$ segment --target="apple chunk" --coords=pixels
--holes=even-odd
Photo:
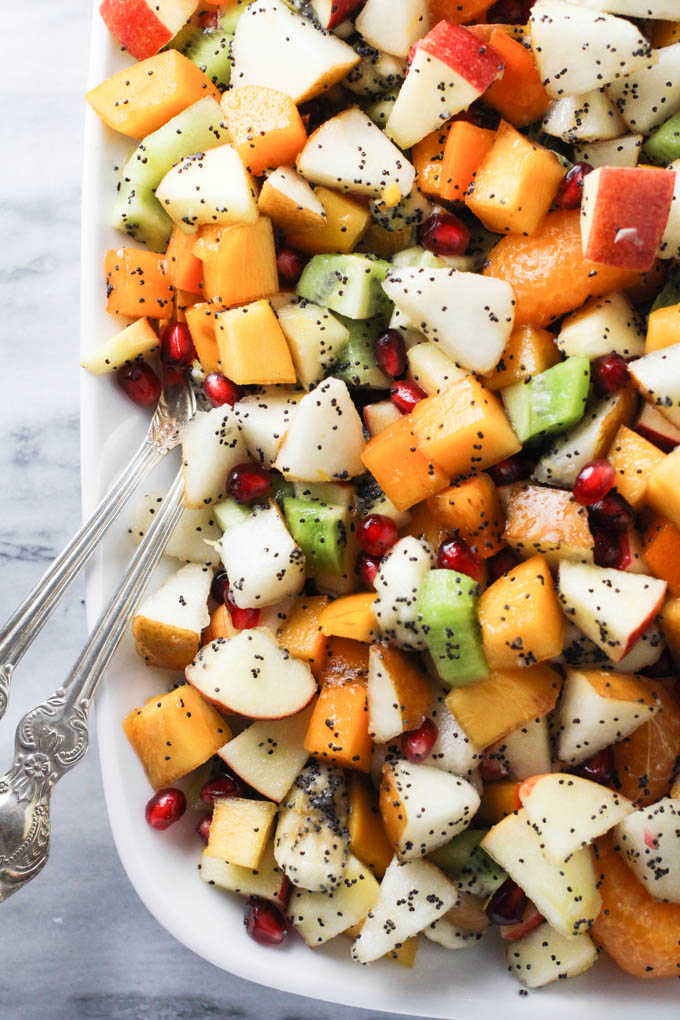
[[[143,60],[155,54],[173,38],[194,13],[198,6],[198,0],[102,0],[99,8],[99,12],[108,29],[117,41],[137,60]]]
[[[327,893],[313,892],[298,888],[293,889],[287,911],[288,922],[293,924],[305,943],[312,947],[322,944],[345,931],[349,927],[363,921],[378,899],[380,888],[370,869],[350,853],[345,867],[342,879],[337,887]]]
[[[373,644],[369,654],[369,671],[367,688],[369,717],[369,732],[377,742],[387,742],[407,730],[417,729],[422,723],[431,701],[431,685],[426,675],[419,669],[416,661],[405,653],[385,645]]]
[[[213,224],[253,223],[258,218],[257,189],[254,179],[247,171],[236,149],[230,145],[222,145],[204,152],[191,154],[171,168],[164,176],[156,191],[156,197],[170,217],[186,233],[195,234],[200,225]]]
[[[529,821],[541,839],[543,852],[550,863],[559,864],[576,851],[592,844],[594,840],[616,825],[635,809],[629,800],[595,782],[577,776],[564,773],[552,773],[528,779],[520,788],[519,795]]]
[[[562,560],[559,566],[558,591],[565,613],[612,661],[617,662],[624,658],[659,613],[666,591],[666,582],[647,575]]]
[[[675,184],[675,174],[666,170],[649,167],[618,167],[599,167],[584,179],[581,212],[581,232],[583,256],[589,260],[632,270],[648,271],[653,265],[668,222]]]
[[[665,797],[650,806],[644,807],[625,818],[617,827],[614,834],[618,847],[623,853],[630,868],[638,879],[655,898],[680,904],[680,798]]]
[[[408,57],[411,48],[429,29],[428,5],[426,0],[401,0],[396,4],[391,0],[367,0],[356,20],[356,29],[365,40],[378,50],[404,58]]]
[[[645,400],[656,409],[674,426],[680,429],[680,342],[650,353],[632,362],[630,366],[630,374]],[[670,441],[678,443],[673,434]],[[656,442],[652,435],[647,436]]]
[[[287,232],[314,230],[322,229],[327,222],[327,217],[323,206],[308,183],[293,168],[284,166],[279,168],[269,175],[262,186],[258,200],[258,206],[261,214],[270,218],[278,227]]]
[[[558,932],[567,937],[583,934],[590,928],[600,912],[602,901],[597,888],[597,878],[591,848],[579,849],[569,859],[558,864],[550,863],[544,853],[541,838],[535,831],[524,808],[507,816],[487,833],[480,845],[508,874],[527,895],[546,919]]]
[[[247,449],[234,411],[228,406],[221,406],[206,412],[198,411],[184,428],[181,435],[184,479],[184,506],[193,509],[201,509],[210,504],[223,500],[227,496],[226,479],[232,467],[248,459]]]
[[[138,654],[152,665],[163,668],[184,669],[191,661],[198,650],[202,630],[209,624],[209,613],[207,603],[213,572],[198,564],[188,564],[171,576],[161,588],[142,602],[133,618],[132,631]]]
[[[264,720],[254,723],[223,746],[218,753],[227,766],[247,784],[268,799],[280,802],[303,767],[308,756],[303,744],[313,707],[309,706],[301,712],[281,720]]]
[[[226,861],[210,852],[209,846],[205,849],[201,857],[200,868],[200,877],[207,884],[216,886],[246,897],[257,896],[271,901],[280,907],[286,896],[287,879],[276,863],[273,852],[273,842],[270,842],[262,854],[257,869],[245,868]]]
[[[508,947],[506,955],[509,970],[528,988],[542,987],[551,982],[577,976],[589,970],[597,960],[598,954],[596,946],[588,934],[583,934],[575,938],[566,938],[547,923],[543,923],[533,931]]]
[[[227,712],[249,716],[254,719],[276,719],[295,715],[309,704],[316,689],[316,683],[308,666],[279,647],[270,631],[264,628],[252,628],[227,640],[219,639],[203,647],[186,670],[187,680],[209,700]]]
[[[597,669],[567,669],[563,693],[557,720],[557,751],[559,759],[571,765],[579,764],[610,745],[621,741],[661,709],[657,700],[643,681],[634,676]]]

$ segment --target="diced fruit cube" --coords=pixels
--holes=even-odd
[[[450,122],[436,129],[415,144],[412,149],[412,160],[417,172],[417,185],[424,194],[439,197],[442,181],[443,155],[448,134],[452,126]]]
[[[254,180],[245,168],[237,151],[230,145],[222,145],[207,151],[189,155],[169,170],[156,189],[156,197],[173,221],[188,233],[195,233],[199,225],[245,223],[253,224],[258,218],[257,188]]]
[[[258,200],[258,207],[261,213],[269,217],[279,227],[287,233],[298,231],[314,231],[325,228],[327,222],[324,207],[310,186],[291,166],[281,166],[266,178],[262,186]]]
[[[421,725],[430,705],[431,697],[430,683],[414,658],[401,651],[382,644],[373,644],[370,649],[368,684],[369,731],[375,741],[386,743],[403,732],[416,729]]]
[[[529,559],[498,579],[481,596],[479,602],[479,619],[485,656],[490,667],[496,669],[528,666],[558,656],[562,649],[564,634],[564,620],[547,562],[541,554]]]
[[[418,626],[424,635],[427,646],[440,679],[445,683],[455,687],[472,683],[488,676],[489,669],[484,655],[477,613],[480,586],[468,576],[446,569],[431,569],[425,577],[418,597]]]
[[[648,479],[651,473],[665,458],[661,450],[625,425],[621,425],[610,448],[607,458],[617,472],[616,489],[637,511],[644,502]]]
[[[80,364],[92,374],[98,375],[117,371],[122,365],[129,364],[156,352],[160,346],[158,336],[147,318],[141,318],[89,353]]]
[[[597,948],[588,934],[582,934],[575,938],[568,938],[558,932],[547,923],[543,923],[529,934],[507,947],[506,954],[508,968],[527,988],[543,987],[550,982],[578,976],[591,968],[597,960]]]
[[[175,36],[195,11],[198,5],[195,0],[126,0],[102,0],[99,7],[99,12],[107,27],[116,40],[137,60],[143,60],[156,53]]]
[[[260,177],[265,169],[292,164],[307,141],[305,128],[296,106],[292,99],[284,93],[261,85],[247,85],[230,89],[224,94],[221,103],[234,148],[241,158],[249,173]]]
[[[296,382],[296,375],[286,338],[268,301],[264,299],[244,306],[219,312],[216,316],[216,338],[222,371],[236,384],[254,384],[267,385]]]
[[[285,226],[287,240],[293,247],[309,254],[324,254],[330,252],[351,253],[368,228],[370,221],[370,213],[364,203],[345,194],[323,187],[318,187],[312,192],[320,205],[324,215],[324,223],[320,226],[301,221],[298,225],[289,225]]]
[[[328,604],[327,595],[299,597],[278,634],[279,644],[295,657],[308,663],[314,676],[318,677],[326,662],[328,641],[322,630],[320,621],[321,615]]]
[[[308,753],[325,762],[344,768],[366,772],[370,771],[370,763],[372,742],[368,730],[367,688],[365,682],[350,681],[343,683],[324,683],[322,687],[311,718],[304,742],[304,746]]]
[[[680,427],[680,369],[680,343],[650,353],[630,364],[630,374],[645,400],[660,411],[674,426]]]
[[[561,360],[553,335],[546,330],[529,326],[520,326],[514,330],[509,339],[498,363],[492,373],[484,379],[484,383],[489,389],[496,391],[517,382],[523,381],[550,368]]]
[[[644,326],[629,298],[621,293],[613,293],[601,298],[592,298],[580,309],[568,317],[563,323],[556,341],[558,347],[566,356],[585,356],[592,360],[601,356],[614,352],[625,358],[642,355],[644,351],[642,335]]]
[[[142,709],[134,709],[124,718],[123,727],[126,735],[142,764],[151,785],[156,789],[166,787],[204,763],[231,737],[231,731],[221,715],[191,686],[182,685],[169,693],[150,698]]]
[[[221,406],[206,412],[198,412],[184,427],[181,434],[184,481],[184,506],[193,509],[201,509],[210,504],[223,501],[227,494],[227,476],[232,468],[247,459],[247,452],[236,416],[230,406]]]
[[[480,127],[463,120],[452,122],[445,144],[439,170],[438,193],[441,198],[450,201],[463,200],[465,194],[474,182],[478,170],[494,143],[495,132]],[[425,139],[417,145],[423,146],[428,140]],[[423,187],[420,170],[419,183]]]
[[[224,307],[241,305],[278,293],[278,277],[273,232],[271,222],[267,217],[261,217],[253,223],[211,227],[205,227],[200,230],[193,252],[200,258],[203,264],[204,291],[207,298]],[[243,266],[248,266],[248,273],[243,272]]]
[[[144,599],[138,608],[132,623],[132,632],[138,654],[151,665],[164,668],[183,669],[191,662],[199,648],[201,632],[210,623],[207,602],[212,578],[210,569],[198,564],[189,564],[177,571],[155,592]]]
[[[680,529],[680,448],[661,458],[652,468],[647,478],[645,500],[652,508],[672,521]]]
[[[548,211],[565,172],[563,166],[551,151],[531,142],[508,123],[502,122],[493,144],[477,171],[471,191],[465,198],[466,204],[488,229],[501,233],[534,234]]]
[[[441,523],[447,531],[464,538],[476,555],[484,559],[494,555],[505,544],[502,536],[505,523],[505,515],[500,503],[496,487],[488,474],[483,472],[458,483],[429,498],[427,504],[435,520]]]
[[[449,477],[445,471],[427,459],[419,449],[413,430],[411,416],[405,415],[380,432],[367,443],[361,458],[365,467],[375,479],[382,490],[398,510],[406,510],[448,485]]]
[[[532,719],[545,715],[555,707],[562,683],[559,674],[545,664],[538,664],[527,668],[494,671],[485,679],[473,685],[453,689],[446,698],[448,707],[467,735],[478,748],[484,749]]]
[[[268,505],[257,506],[252,514],[230,528],[222,537],[220,554],[229,578],[234,603],[241,609],[256,608],[274,605],[286,596],[298,594],[305,581],[305,556],[286,527],[276,503],[271,500]]]
[[[196,351],[197,357],[206,374],[220,371],[219,354],[215,335],[216,325],[215,314],[223,309],[221,305],[214,305],[208,302],[200,302],[186,310],[186,322],[189,327]],[[185,237],[190,235],[181,235]]]
[[[209,855],[231,864],[250,869],[257,869],[271,835],[277,811],[276,805],[266,800],[253,800],[237,797],[217,798],[214,803],[208,846]]]
[[[655,898],[680,904],[680,849],[678,845],[678,830],[680,826],[680,799],[664,798],[651,806],[631,814],[617,825],[613,835],[618,845],[625,855],[627,863],[637,878]]]
[[[669,306],[658,308],[649,313],[647,331],[644,352],[646,354],[680,343],[680,303]]]
[[[590,380],[590,365],[588,359],[583,357],[572,357],[532,377],[530,381],[516,383],[502,391],[503,402],[513,428],[521,442],[562,431],[576,424],[583,416],[588,395]]]
[[[287,908],[287,918],[308,946],[314,947],[322,944],[346,930],[348,926],[360,923],[375,904],[379,895],[379,885],[368,867],[350,853],[340,884],[329,892],[312,892],[299,888],[294,888]]]
[[[323,633],[328,637],[332,636],[341,637],[368,643],[376,637],[377,626],[373,610],[373,604],[377,596],[372,592],[362,592],[342,597],[333,601],[324,610],[320,619],[320,623]]]
[[[654,514],[648,524],[643,534],[643,556],[648,569],[653,572],[656,577],[667,583],[669,592],[675,596],[680,596],[680,531],[673,522],[658,514]]]
[[[184,232],[177,224],[174,229],[165,255],[166,271],[170,281],[177,290],[188,292],[192,295],[203,295],[203,268],[201,260],[197,258],[193,251],[195,240],[194,236]],[[187,304],[186,312],[191,305]]]
[[[365,445],[361,420],[351,399],[348,389],[343,381],[331,377],[326,379],[301,399],[292,423],[280,447],[274,467],[288,479],[295,481],[324,482],[333,479],[346,481],[363,473],[362,461]],[[315,438],[313,444],[309,443],[310,436]]]
[[[574,560],[578,562],[592,562],[594,541],[589,528],[587,511],[575,501],[571,493],[559,489],[518,483],[511,488],[509,500],[506,507],[506,522],[503,539],[525,557],[539,553],[545,556],[551,566],[556,566],[559,560]]]
[[[367,778],[353,771],[349,777],[349,809],[348,824],[350,839],[350,851],[366,864],[378,879],[382,879],[393,855],[392,848],[386,836],[375,790]]]
[[[208,847],[204,850],[199,867],[201,879],[208,884],[223,888],[245,897],[256,896],[269,900],[280,906],[285,900],[287,879],[276,863],[273,853],[273,842],[265,848],[257,869],[247,869],[226,862],[210,854]]]
[[[144,317],[154,319],[162,319],[171,316],[174,300],[174,288],[167,277],[164,256],[151,252],[128,248],[121,248],[107,251],[105,259],[107,298],[106,310],[111,314],[135,318]]]
[[[504,30],[506,26],[496,26],[490,35],[490,45],[500,56],[504,63],[504,71],[502,77],[493,82],[486,91],[483,101],[499,112],[501,116],[516,127],[520,128],[532,123],[543,116],[550,102],[550,98],[542,82],[536,66],[533,54],[523,45],[521,40],[512,37]]]
[[[372,608],[384,638],[389,642],[408,649],[423,650],[427,647],[425,635],[419,623],[419,593],[434,561],[434,552],[427,542],[408,536],[399,540],[382,560],[374,584],[378,597]]]
[[[385,298],[380,285],[389,267],[388,263],[360,255],[331,255],[317,255],[306,265],[297,287],[298,296],[333,310],[351,319],[368,319],[385,311]]]
[[[305,388],[311,388],[318,384],[335,365],[345,346],[349,337],[349,329],[327,309],[308,301],[295,299],[277,309],[278,320],[287,340],[299,384]]]

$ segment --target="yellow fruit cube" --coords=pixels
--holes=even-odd
[[[523,324],[513,331],[498,364],[492,373],[484,379],[484,384],[493,392],[540,373],[555,365],[562,359],[552,334],[544,329]]]
[[[325,226],[287,232],[287,240],[293,247],[310,254],[323,254],[329,252],[350,253],[368,228],[370,215],[366,205],[356,199],[324,187],[317,187],[314,192],[324,208],[326,219]]]
[[[203,263],[203,288],[205,297],[228,308],[277,294],[279,289],[273,230],[270,219],[263,216],[253,223],[245,224],[207,226],[200,228],[193,252]]]
[[[275,314],[268,301],[261,300],[248,305],[219,312],[216,316],[216,339],[222,373],[239,385],[253,384],[268,385],[296,382],[296,374],[286,339]]]
[[[657,309],[649,314],[645,348],[646,354],[675,344],[680,343],[680,303],[674,305]]]
[[[272,833],[274,822],[277,812],[277,805],[269,801],[232,797],[215,799],[207,850],[209,854],[231,864],[251,869],[257,869]]]
[[[616,487],[620,494],[638,511],[644,502],[648,479],[654,468],[666,458],[663,452],[643,437],[622,424],[619,429],[607,454],[607,458],[615,469],[617,474]]]
[[[646,501],[652,508],[672,521],[680,529],[680,446],[660,460],[650,473],[647,480]]]
[[[505,517],[494,482],[488,474],[482,472],[428,498],[427,505],[435,520],[443,525],[446,529],[465,539],[477,555],[484,559],[494,555],[505,544],[502,538],[505,522]]]

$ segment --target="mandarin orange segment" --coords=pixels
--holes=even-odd
[[[599,890],[603,900],[603,908],[592,929],[595,940],[616,962],[626,972],[640,978],[680,977],[680,904],[656,902],[638,881],[616,850],[611,836],[607,835],[596,842],[596,869],[600,877]]]
[[[639,806],[646,806],[667,795],[674,780],[680,773],[680,704],[659,681],[654,681],[653,692],[663,708],[625,739],[614,746],[614,766],[618,792],[633,801]]]

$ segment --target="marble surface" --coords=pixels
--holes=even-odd
[[[79,524],[78,291],[82,126],[91,5],[60,0],[35,0],[30,9],[30,35],[27,39],[27,8],[15,2],[3,10],[6,38],[25,40],[22,46],[6,47],[0,70],[3,100],[0,114],[6,153],[0,178],[0,215],[3,243],[0,247],[0,298],[4,362],[0,406],[0,563],[0,615],[4,620]],[[223,973],[179,945],[149,915],[127,881],[115,851],[103,801],[95,743],[84,762],[58,785],[53,802],[53,844],[49,865],[32,884],[0,907],[0,1015],[5,1020],[76,1020],[80,1018],[237,1018],[363,1020],[384,1015],[335,1006],[268,990]],[[71,665],[86,635],[82,584],[77,582],[20,666],[7,716],[0,727],[0,768],[3,772],[11,759],[15,725],[20,715],[55,687]]]

